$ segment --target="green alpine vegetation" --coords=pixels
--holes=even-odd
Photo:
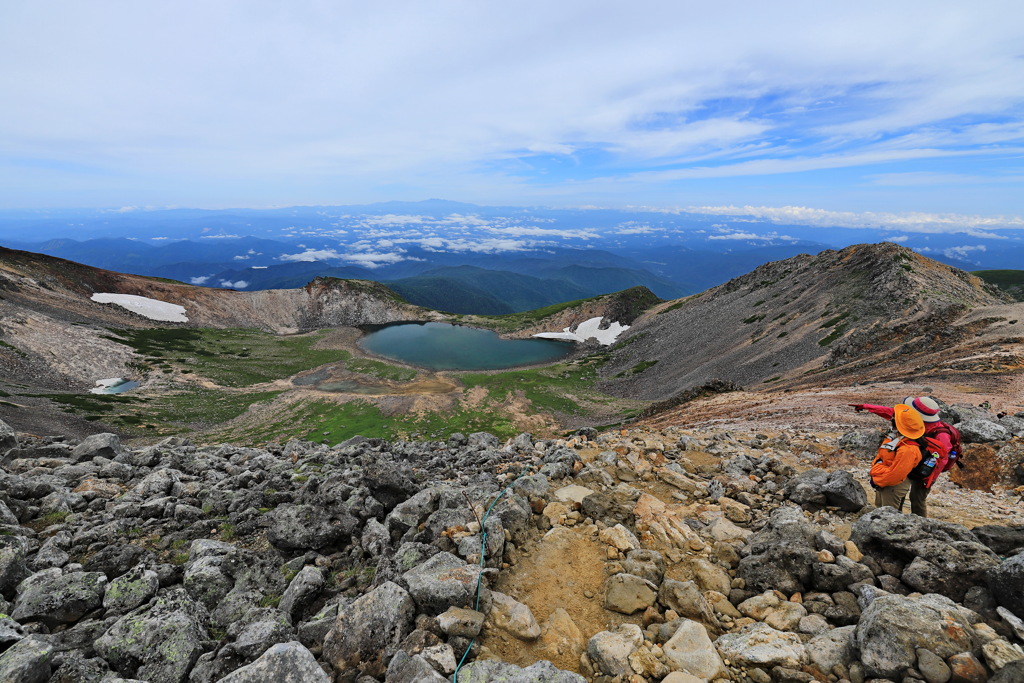
[[[972,274],[980,278],[986,282],[995,286],[1014,297],[1018,301],[1024,301],[1024,270],[1002,269],[1004,270],[985,270],[973,271]]]

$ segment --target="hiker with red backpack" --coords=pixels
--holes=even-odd
[[[870,482],[876,492],[875,501],[876,507],[889,506],[901,511],[911,484],[908,474],[921,462],[922,452],[917,440],[924,434],[924,424],[919,413],[906,404],[898,404],[892,408],[893,416],[891,422],[893,430],[884,437],[870,468]]]
[[[940,475],[956,466],[964,467],[960,461],[961,439],[959,430],[940,419],[938,403],[929,396],[906,397],[902,404],[911,407],[921,416],[925,430],[919,440],[922,456],[919,464],[912,469],[908,476],[910,483],[909,495],[911,504],[911,513],[924,517],[928,516],[926,499],[933,485]],[[893,420],[894,408],[869,404],[849,404],[858,412],[865,410],[889,420]]]

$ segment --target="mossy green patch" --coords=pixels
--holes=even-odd
[[[317,349],[313,347],[325,336],[326,331],[290,336],[281,336],[250,329],[219,329],[160,328],[136,330],[110,330],[115,334],[110,339],[128,345],[162,368],[173,367],[186,374],[196,373],[226,387],[243,387],[289,377],[300,372],[329,363],[349,360],[352,356],[348,351],[333,349]]]

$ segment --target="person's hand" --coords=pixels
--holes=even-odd
[[[865,404],[847,404],[850,406],[854,408],[856,412],[861,412],[865,410],[864,405]]]

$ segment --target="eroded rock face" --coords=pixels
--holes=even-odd
[[[157,600],[122,617],[96,641],[95,646],[98,653],[122,676],[160,683],[179,683],[185,680],[202,652],[202,641],[210,638],[204,625],[210,616],[201,605],[190,598],[182,588],[174,588],[161,595]]]
[[[399,586],[390,582],[383,584],[340,610],[334,625],[324,641],[324,655],[336,670],[358,669],[365,672],[382,673],[401,640],[412,630],[412,624],[415,613],[415,605],[409,593]]]
[[[963,526],[912,515],[904,515],[889,507],[884,507],[872,511],[859,519],[852,528],[851,538],[862,551],[882,563],[892,562],[899,566],[916,563],[915,567],[904,579],[911,587],[923,592],[939,592],[955,600],[962,600],[970,586],[984,583],[986,572],[999,564],[996,555],[979,541],[977,537]]]
[[[947,597],[931,594],[916,598],[894,595],[882,595],[876,598],[866,607],[856,628],[855,640],[867,673],[878,677],[897,678],[916,663],[918,648],[928,649],[942,658],[947,658],[955,654],[979,650],[981,642],[972,625],[981,620],[978,615],[958,605]]]
[[[1024,551],[1006,560],[997,566],[989,570],[986,576],[988,587],[992,594],[1000,605],[1008,609],[1018,617],[1024,619]]]

